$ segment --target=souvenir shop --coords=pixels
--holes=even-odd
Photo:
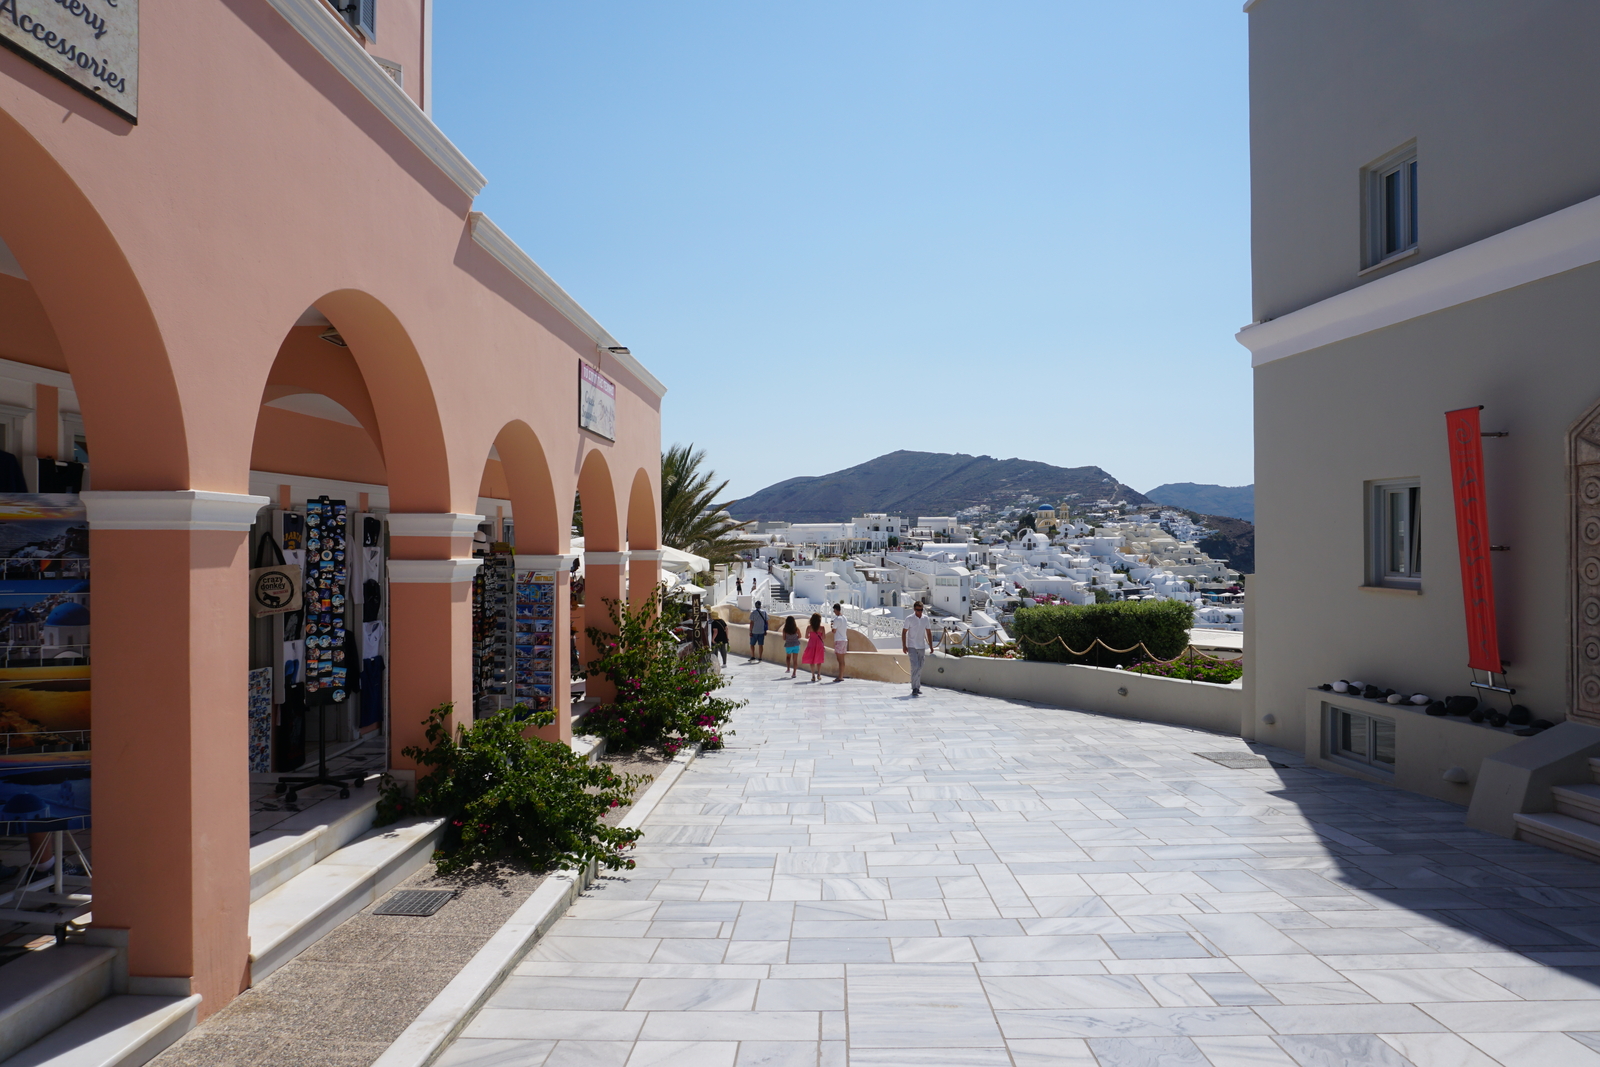
[[[359,503],[370,495],[322,495],[263,510],[251,532],[250,772],[292,772],[336,745],[386,731],[387,700],[386,639],[387,566],[386,525],[382,515]]]

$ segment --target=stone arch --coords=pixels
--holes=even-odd
[[[583,459],[578,478],[578,493],[582,500],[586,552],[617,552],[623,548],[615,482],[603,451],[591,448]]]
[[[518,554],[553,555],[565,550],[567,540],[546,454],[536,434],[526,422],[515,420],[506,425],[496,437],[494,445],[511,498],[516,528]]]
[[[94,453],[94,484],[97,489],[174,490],[192,488],[185,420],[167,345],[132,266],[103,219],[63,166],[10,115],[0,111],[0,206],[0,237],[19,260],[52,326],[73,381]]]
[[[453,512],[452,488],[443,427],[432,384],[418,350],[399,318],[377,298],[361,290],[341,289],[324,295],[314,302],[344,340],[361,373],[377,423],[376,434],[387,472],[391,511],[405,513]]]
[[[629,549],[653,549],[661,547],[660,532],[660,512],[650,474],[643,467],[635,473],[629,497],[627,515],[626,535]]]
[[[1579,419],[1569,435],[1569,462],[1573,508],[1570,567],[1572,587],[1571,698],[1572,718],[1600,724],[1600,404],[1595,405]]]

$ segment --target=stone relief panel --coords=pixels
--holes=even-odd
[[[1579,424],[1572,437],[1574,521],[1571,572],[1573,576],[1574,638],[1572,645],[1573,687],[1573,717],[1600,724],[1600,411],[1592,411]]]

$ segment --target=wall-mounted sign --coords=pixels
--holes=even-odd
[[[0,0],[0,42],[130,120],[137,122],[138,42],[138,0]]]
[[[615,440],[616,410],[616,385],[587,363],[580,361],[579,415],[580,427],[595,433],[609,440]]]

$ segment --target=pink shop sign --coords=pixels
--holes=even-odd
[[[138,0],[0,0],[0,43],[131,121],[137,122],[139,40],[138,29]]]

